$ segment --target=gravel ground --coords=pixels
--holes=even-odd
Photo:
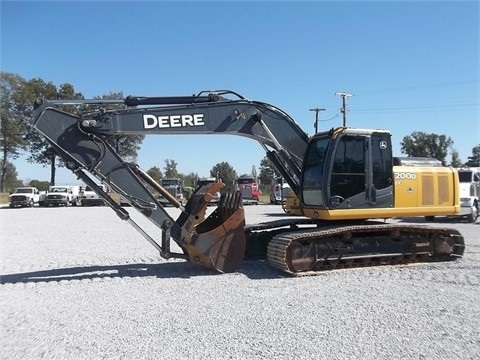
[[[466,256],[454,262],[391,267],[362,268],[326,272],[319,276],[294,278],[278,272],[262,261],[244,261],[235,273],[220,275],[181,260],[162,260],[152,246],[127,223],[122,221],[109,208],[54,208],[10,209],[0,208],[1,226],[0,304],[1,308],[0,355],[2,359],[322,359],[480,359],[480,253],[479,224],[464,223],[456,219],[441,219],[433,225],[457,228],[466,237]],[[246,220],[249,224],[286,217],[279,205],[246,206]],[[157,232],[148,222],[139,217],[138,222]],[[175,219],[179,212],[172,208],[168,210]],[[418,223],[424,219],[406,219]]]

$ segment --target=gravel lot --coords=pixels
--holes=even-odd
[[[455,262],[396,267],[361,268],[326,272],[319,276],[294,278],[272,269],[264,261],[244,261],[237,272],[220,275],[181,260],[162,260],[152,246],[127,223],[122,221],[108,208],[43,208],[10,209],[0,208],[1,227],[0,304],[1,308],[0,359],[335,359],[480,359],[480,225],[462,222],[457,219],[441,219],[433,225],[455,227],[464,235],[467,247],[465,257]],[[247,224],[287,217],[279,205],[245,206]],[[161,234],[140,216],[137,221]],[[179,211],[174,208],[168,210],[175,219]],[[424,219],[407,219],[417,223]]]

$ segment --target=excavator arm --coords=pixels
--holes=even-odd
[[[283,111],[269,104],[248,100],[232,92],[222,91],[183,97],[128,97],[121,101],[83,100],[54,100],[38,99],[34,106],[34,128],[45,137],[72,172],[100,195],[122,220],[126,220],[150,242],[164,258],[179,257],[222,272],[232,272],[243,259],[245,248],[245,222],[240,193],[222,195],[218,208],[205,220],[206,208],[211,198],[223,184],[208,184],[197,190],[184,207],[137,165],[125,162],[104,139],[109,136],[133,134],[229,134],[247,137],[258,141],[294,191],[299,194],[302,162],[308,139],[307,134]],[[127,211],[119,205],[97,185],[90,175],[105,183],[162,230],[161,245],[134,222]],[[169,199],[171,203],[183,211],[177,220],[172,219],[148,188],[153,188]],[[77,116],[60,110],[58,105],[76,105],[95,105],[105,107]],[[170,252],[170,238],[180,246],[183,253]],[[108,110],[110,104],[122,104],[128,107],[121,110]],[[223,96],[231,94],[237,98],[231,100]]]

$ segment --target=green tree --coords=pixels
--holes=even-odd
[[[16,159],[25,148],[26,144],[23,134],[25,133],[25,120],[18,104],[23,100],[18,99],[19,90],[24,87],[25,79],[15,74],[4,72],[0,72],[0,127],[0,144],[2,155],[0,162],[1,166],[0,173],[0,193],[7,189],[6,185],[8,170],[9,159]]]
[[[259,177],[261,185],[262,184],[266,185],[270,184],[273,178],[277,176],[280,176],[280,174],[276,168],[272,161],[265,156],[260,162]]]
[[[46,139],[33,129],[33,106],[36,99],[40,97],[48,99],[82,99],[84,95],[76,92],[71,84],[65,83],[60,85],[58,89],[52,82],[46,83],[43,79],[35,78],[26,82],[24,87],[19,92],[19,98],[22,99],[21,104],[22,111],[25,121],[28,125],[25,130],[24,137],[28,144],[28,149],[30,153],[26,160],[32,163],[37,163],[46,166],[50,166],[51,172],[50,184],[54,186],[55,182],[56,166],[64,166],[59,158],[57,162],[57,155],[54,149]],[[72,105],[59,106],[61,110],[78,115],[78,109]]]
[[[446,164],[446,159],[448,154],[448,150],[453,144],[451,138],[444,135],[430,134],[423,132],[414,131],[409,135],[404,137],[400,144],[402,153],[406,154],[411,157],[428,157],[440,160],[445,167]]]
[[[164,174],[166,178],[178,178],[179,176],[179,174],[177,170],[177,165],[178,165],[176,161],[172,159],[166,159],[165,161]]]
[[[460,158],[459,155],[458,151],[454,149],[452,149],[451,154],[451,161],[450,166],[456,168],[461,167],[462,163]]]
[[[160,183],[160,182],[163,177],[163,175],[160,169],[156,166],[155,166],[147,170],[147,174],[151,177],[158,183]]]
[[[184,176],[184,186],[189,187],[195,187],[196,185],[197,179],[199,179],[199,175],[196,173],[192,172]]]
[[[12,163],[8,162],[7,163],[4,167],[2,162],[2,168],[6,169],[5,170],[4,175],[4,189],[0,192],[12,192],[17,188],[23,186],[22,180],[18,179],[18,174],[16,170],[16,168]]]
[[[31,180],[30,182],[30,186],[36,187],[39,191],[47,191],[49,187],[50,183],[47,181]]]
[[[234,184],[235,178],[235,171],[233,167],[227,162],[221,162],[214,165],[210,171],[210,176],[216,177],[222,181],[225,185],[224,191],[231,191],[235,188]]]
[[[468,161],[464,164],[467,166],[472,167],[480,167],[480,144],[479,144],[472,149],[472,155],[468,157]]]

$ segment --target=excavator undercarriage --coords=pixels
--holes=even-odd
[[[328,226],[310,230],[280,233],[274,236],[268,244],[267,257],[270,264],[282,271],[295,275],[311,275],[323,270],[327,270],[354,267],[402,264],[422,262],[454,260],[462,255],[464,251],[464,240],[460,233],[453,229],[431,228],[403,225],[366,223],[362,225],[334,226]]]

